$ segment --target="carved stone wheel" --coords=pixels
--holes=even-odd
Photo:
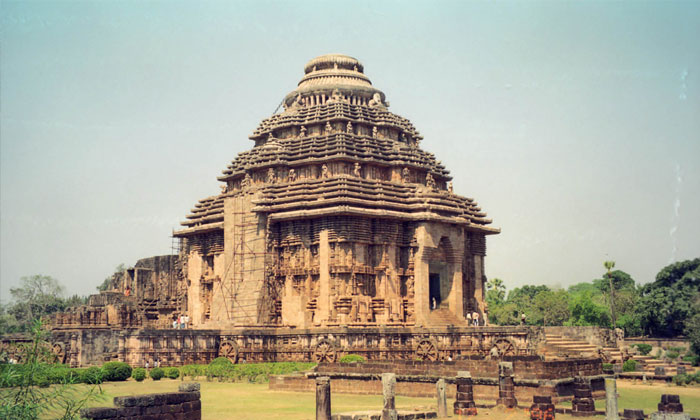
[[[225,340],[220,344],[219,348],[218,357],[225,357],[229,359],[233,363],[237,363],[239,352],[237,344],[234,342],[229,340]]]
[[[330,363],[335,362],[337,355],[336,349],[329,340],[323,339],[317,344],[313,355],[314,359],[317,363],[325,362]]]
[[[57,342],[52,344],[51,351],[54,357],[55,362],[58,363],[64,363],[66,358],[66,348],[64,344],[60,342]]]
[[[437,361],[439,356],[438,350],[436,346],[433,342],[428,339],[421,339],[416,348],[416,355],[418,359],[425,361]]]
[[[497,351],[499,357],[504,356],[515,356],[516,352],[515,346],[509,340],[505,339],[499,339],[494,342],[492,349],[493,352],[494,347]]]

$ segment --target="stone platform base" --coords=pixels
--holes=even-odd
[[[375,411],[364,411],[350,412],[334,414],[331,416],[331,420],[381,420],[381,410],[377,410]],[[400,420],[429,419],[433,419],[438,417],[436,411],[407,411],[399,410],[397,413],[397,419]]]

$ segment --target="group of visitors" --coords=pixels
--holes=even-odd
[[[186,328],[188,323],[189,323],[189,316],[187,315],[179,315],[174,319],[172,325],[174,330],[175,329],[184,329]]]
[[[160,367],[160,363],[158,359],[157,358],[154,362],[154,366],[152,367],[156,368]],[[148,370],[150,366],[149,360],[146,360],[144,365],[145,369],[147,369]]]
[[[480,325],[479,320],[479,313],[475,311],[472,313],[467,313],[466,317],[467,323],[467,325],[478,326]]]

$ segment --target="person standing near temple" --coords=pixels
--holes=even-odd
[[[473,314],[473,320],[474,326],[479,326],[479,316],[478,312],[475,311]]]
[[[188,328],[187,327],[189,323],[189,316],[186,314],[184,317],[184,328]]]

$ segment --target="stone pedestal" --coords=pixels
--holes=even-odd
[[[679,395],[671,394],[663,394],[661,397],[661,401],[657,407],[659,412],[670,413],[683,413],[683,406],[680,401]]]
[[[624,409],[623,414],[623,419],[628,420],[645,420],[645,416],[643,412],[643,410],[629,409]]]
[[[470,372],[466,371],[458,371],[456,378],[456,385],[457,389],[456,396],[456,400],[453,407],[455,415],[477,415],[477,410],[474,402],[473,393],[473,384]]]
[[[515,397],[515,392],[513,376],[513,366],[512,362],[501,362],[499,365],[499,397],[497,401],[497,405],[503,405],[508,408],[513,408],[517,406],[517,401]]]
[[[438,417],[442,418],[443,417],[447,417],[447,411],[446,388],[446,384],[445,380],[441,378],[437,381],[436,385],[437,399],[437,409]]]
[[[381,420],[397,420],[397,412],[395,406],[395,398],[396,376],[394,373],[382,373],[382,385],[384,401],[381,417]]]
[[[616,380],[613,378],[605,378],[606,402],[606,420],[616,420],[619,418],[618,413],[618,406],[616,384]]]
[[[530,420],[551,420],[555,419],[555,413],[554,404],[552,403],[551,396],[533,396],[533,403],[530,408]]]
[[[331,398],[330,377],[318,377],[316,380],[316,420],[331,420]]]
[[[572,416],[595,416],[595,408],[594,401],[592,397],[592,389],[590,379],[582,377],[576,377],[574,380],[574,397],[572,401]]]

